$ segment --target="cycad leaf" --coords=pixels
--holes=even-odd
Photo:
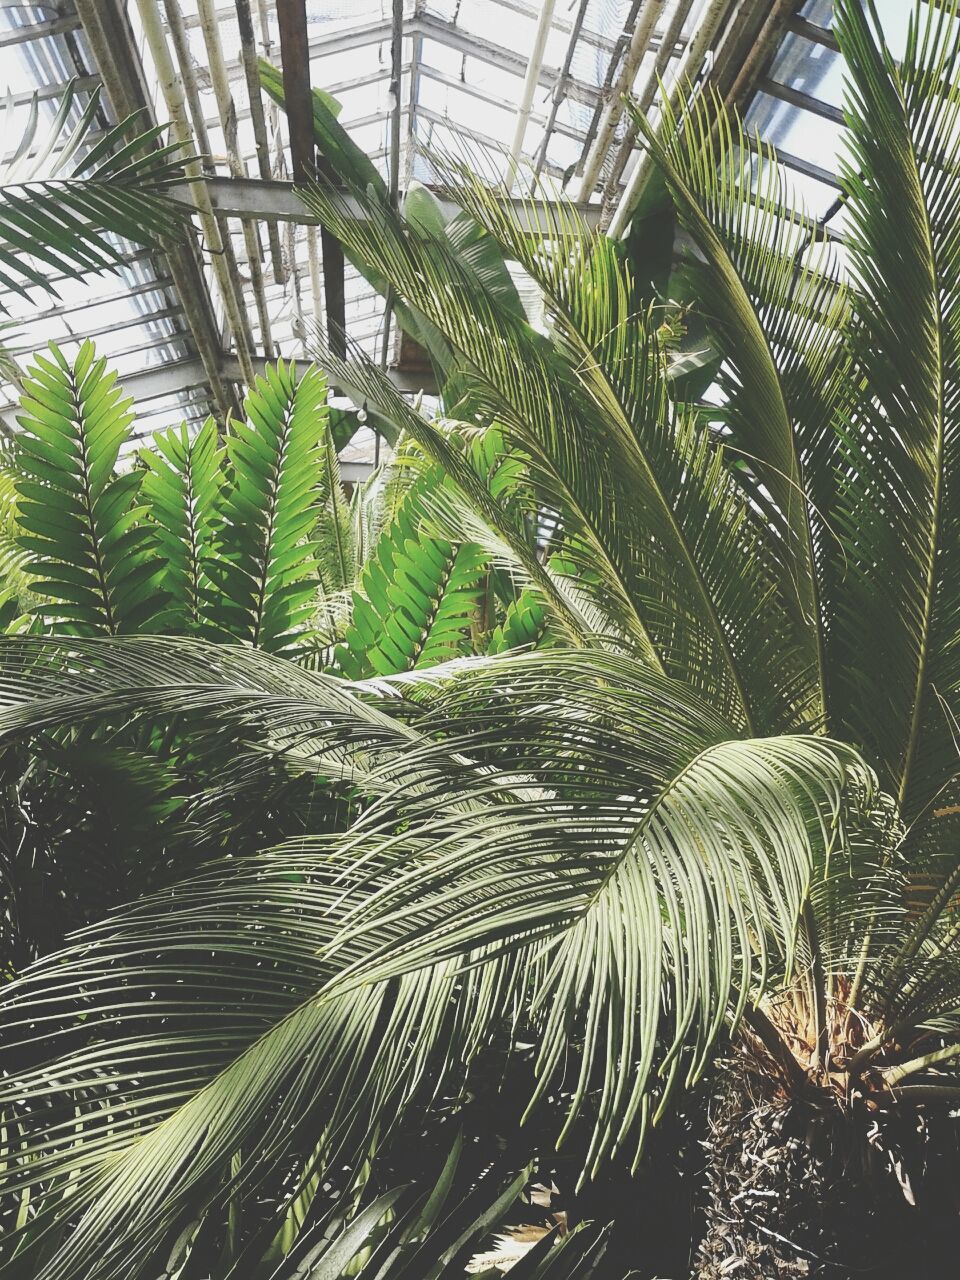
[[[564,553],[577,559],[581,586],[631,647],[668,672],[697,684],[723,707],[736,707],[744,723],[796,726],[808,707],[802,672],[806,664],[785,610],[776,615],[766,543],[770,538],[736,490],[713,441],[671,405],[662,374],[659,349],[650,319],[632,314],[631,290],[618,258],[606,241],[578,228],[575,212],[560,209],[557,229],[540,251],[526,249],[525,265],[552,285],[558,324],[552,340],[496,307],[442,244],[424,246],[392,216],[365,202],[363,220],[348,218],[336,193],[313,189],[303,196],[335,233],[389,273],[395,289],[439,326],[469,368],[471,405],[483,420],[495,420],[527,461],[541,508],[563,523]],[[508,231],[494,201],[470,187],[463,196],[470,211],[507,244],[524,237]],[[755,628],[756,596],[771,599],[771,629]],[[388,392],[368,396],[383,409]]]
[[[470,628],[479,604],[479,581],[486,563],[482,551],[472,544],[452,544],[423,530],[424,493],[443,481],[437,467],[424,471],[408,489],[391,519],[379,536],[370,562],[365,566],[354,601],[352,619],[339,654],[340,666],[351,678],[389,674],[435,663],[466,654]]]
[[[118,474],[116,468],[121,449],[130,438],[131,405],[91,343],[85,342],[72,365],[52,343],[46,355],[37,355],[24,380],[15,456],[19,472],[19,544],[33,555],[28,567],[35,579],[34,590],[45,602],[36,611],[87,634],[99,632],[110,634],[143,630],[164,601],[156,582],[163,566],[155,554],[152,533],[141,522],[142,509],[136,506],[141,476],[131,471]]]
[[[572,1039],[585,1047],[571,1102],[570,1122],[588,1107],[596,1120],[592,1160],[639,1145],[651,1093],[662,1103],[674,1083],[695,1077],[726,1019],[808,957],[797,942],[799,918],[818,881],[857,878],[859,852],[847,834],[870,809],[873,779],[852,751],[822,739],[735,740],[730,726],[691,691],[636,662],[594,652],[541,654],[458,664],[352,687],[256,652],[139,637],[124,643],[71,640],[67,646],[0,640],[5,710],[0,731],[33,732],[78,715],[179,714],[191,707],[245,724],[251,737],[325,766],[337,750],[345,753],[345,776],[376,799],[345,837],[304,837],[271,854],[227,862],[106,922],[5,990],[0,1001],[4,1051],[12,1069],[3,1088],[18,1105],[18,1149],[2,1174],[11,1186],[71,1175],[71,1195],[44,1197],[40,1223],[69,1217],[77,1224],[42,1276],[113,1276],[169,1238],[185,1209],[205,1211],[217,1197],[221,1170],[241,1151],[236,1176],[248,1189],[265,1185],[284,1158],[328,1132],[340,1159],[413,1098],[449,1087],[504,1017],[524,1019],[539,1039],[539,1090],[546,1089]],[[55,1080],[65,1129],[49,1119],[50,1080]]]
[[[851,338],[857,393],[846,407],[841,432],[844,465],[836,505],[848,568],[838,609],[836,666],[850,732],[867,745],[911,819],[956,772],[956,744],[941,699],[951,704],[960,690],[960,668],[955,640],[960,604],[957,498],[948,479],[960,469],[960,348],[960,261],[956,249],[960,212],[960,31],[949,7],[917,6],[901,68],[896,66],[859,4],[839,3],[835,25],[849,71],[846,108],[848,151],[842,163],[854,316]]]
[[[223,477],[222,468],[223,451],[218,445],[216,424],[209,418],[192,438],[185,424],[155,436],[152,448],[142,450],[140,456],[146,468],[140,492],[147,512],[156,529],[156,544],[165,564],[158,584],[169,598],[158,626],[180,633],[202,633],[209,613],[211,586],[206,568],[215,551]]]
[[[591,1164],[626,1142],[637,1159],[651,1096],[698,1077],[731,1010],[734,1018],[772,982],[791,974],[800,944],[799,921],[819,879],[863,874],[874,849],[859,849],[856,864],[847,832],[871,813],[875,782],[854,751],[838,743],[803,737],[738,740],[687,690],[635,663],[594,654],[550,653],[497,659],[480,666],[402,678],[405,695],[426,701],[439,739],[484,769],[484,804],[474,774],[440,792],[393,793],[372,805],[346,841],[344,875],[357,902],[339,936],[367,954],[332,984],[335,992],[485,948],[525,951],[531,964],[531,1008],[540,1031],[540,1088],[547,1088],[573,1036],[585,1037],[570,1112],[571,1124],[591,1090],[601,1089]],[[393,834],[400,811],[407,820],[401,835]],[[612,774],[607,753],[623,763]]]
[[[207,569],[220,593],[216,620],[226,634],[268,650],[281,651],[294,645],[313,611],[318,582],[316,546],[317,500],[323,489],[323,444],[327,427],[325,380],[313,367],[298,378],[295,366],[279,362],[258,378],[245,403],[247,422],[232,424],[225,445],[233,480],[223,499],[222,553]]]
[[[816,397],[841,349],[835,330],[845,312],[845,299],[830,278],[827,241],[809,232],[801,214],[781,213],[783,197],[781,173],[771,149],[762,147],[756,161],[740,126],[710,95],[691,92],[692,101],[679,117],[665,100],[662,123],[656,131],[636,109],[632,116],[657,161],[682,223],[700,251],[688,264],[693,297],[710,324],[724,362],[722,376],[735,429],[732,443],[744,452],[762,487],[752,495],[781,537],[785,602],[793,604],[809,668],[815,681],[819,715],[823,715],[826,684],[823,627],[817,577],[818,537],[804,472],[804,458],[824,434],[826,410]],[[750,192],[755,162],[759,189]]]
[[[320,489],[317,498],[319,510],[316,535],[319,574],[324,594],[331,595],[348,590],[356,580],[358,568],[358,549],[349,505],[343,488],[335,439],[328,423],[324,431],[321,446]]]

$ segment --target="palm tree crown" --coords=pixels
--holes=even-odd
[[[465,1091],[483,1055],[536,1045],[529,1109],[564,1084],[562,1137],[587,1131],[586,1179],[617,1154],[638,1162],[648,1130],[732,1037],[758,1058],[785,1093],[878,1113],[960,1098],[957,816],[958,427],[960,258],[960,36],[948,6],[914,20],[902,64],[895,64],[859,3],[839,0],[835,30],[848,68],[843,284],[827,237],[785,206],[776,159],[705,95],[653,131],[637,117],[690,250],[682,259],[689,309],[641,286],[651,272],[556,202],[545,236],[531,237],[464,165],[439,157],[464,213],[448,225],[404,221],[371,185],[303,192],[355,263],[390,290],[421,333],[442,337],[445,418],[432,420],[402,398],[375,366],[318,355],[331,379],[405,433],[417,512],[363,580],[338,651],[313,664],[287,659],[310,612],[304,565],[317,566],[306,497],[324,463],[320,436],[305,426],[290,467],[288,521],[267,567],[255,519],[220,572],[222,584],[251,586],[209,621],[215,573],[178,559],[181,535],[167,519],[187,442],[171,438],[143,481],[174,573],[172,608],[203,623],[178,636],[100,635],[79,624],[67,640],[20,634],[3,640],[1,730],[8,740],[101,724],[174,734],[194,760],[229,742],[231,777],[202,779],[205,800],[240,780],[309,779],[337,802],[265,851],[232,851],[89,928],[8,986],[2,996],[8,1153],[2,1175],[19,1215],[13,1235],[46,1278],[131,1276],[238,1196],[287,1209],[308,1170],[385,1149],[404,1116]],[[259,477],[257,428],[283,401],[291,433],[319,410],[318,375],[277,372],[227,446],[239,532]],[[708,327],[721,410],[690,399],[678,339],[696,317]],[[486,571],[512,589],[489,651],[526,641],[527,651],[462,656]],[[538,328],[490,288],[490,245],[540,286],[549,323]],[[275,612],[257,609],[256,583],[276,584]],[[62,590],[67,622],[90,621]]]

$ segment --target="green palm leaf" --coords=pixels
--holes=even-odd
[[[466,654],[471,624],[477,614],[480,598],[479,585],[486,561],[481,549],[469,543],[456,545],[425,533],[421,528],[424,511],[424,495],[444,479],[436,468],[425,470],[406,491],[398,507],[378,539],[373,556],[365,565],[354,600],[352,618],[337,658],[344,673],[352,678],[387,674],[432,664]]]
[[[257,1185],[296,1134],[324,1125],[339,1143],[368,1140],[371,1122],[434,1087],[439,1063],[467,1062],[517,1001],[540,1039],[538,1096],[547,1089],[571,1034],[585,1044],[568,1120],[597,1105],[592,1161],[620,1146],[637,1151],[654,1097],[662,1105],[674,1084],[697,1077],[722,1027],[809,955],[801,921],[819,883],[862,875],[854,832],[870,820],[873,778],[852,751],[822,739],[743,740],[690,690],[631,660],[557,652],[439,668],[354,687],[257,655],[187,642],[139,640],[132,644],[3,642],[3,731],[10,734],[137,707],[154,716],[195,708],[246,724],[252,737],[325,770],[338,751],[353,783],[377,799],[347,837],[307,837],[243,865],[236,859],[118,917],[7,990],[3,1015],[11,1055],[31,1044],[45,1059],[9,1083],[21,1104],[44,1097],[51,1071],[78,1100],[105,1088],[111,1107],[89,1110],[70,1144],[37,1112],[37,1130],[25,1116],[25,1159],[7,1171],[12,1184],[72,1174],[71,1214],[83,1213],[49,1274],[70,1277],[110,1242],[116,1259],[146,1255],[174,1225],[180,1205],[209,1202],[205,1179],[242,1149],[245,1185]],[[30,1012],[42,997],[50,1001],[41,1033]],[[138,1062],[149,1043],[152,1075],[141,1079]],[[76,1022],[77,983],[85,992],[82,1021]],[[112,1067],[99,1066],[107,1043]]]
[[[837,615],[837,662],[844,713],[852,734],[865,743],[912,818],[956,772],[956,746],[940,700],[951,704],[960,688],[955,638],[960,607],[956,502],[948,477],[958,464],[960,273],[956,233],[960,212],[960,36],[947,8],[914,15],[902,68],[898,68],[877,38],[878,23],[855,4],[839,4],[835,29],[850,71],[845,112],[849,141],[843,166],[854,318],[850,341],[860,392],[847,407],[840,428],[844,468],[836,504],[849,570]]]
[[[357,546],[357,533],[342,483],[340,467],[334,436],[328,421],[323,434],[320,490],[317,495],[318,519],[316,533],[318,568],[324,593],[328,596],[348,590],[356,580],[362,548]]]
[[[453,486],[449,501],[462,511],[464,504],[474,513],[470,531],[462,536],[483,545],[491,559],[501,560],[517,570],[546,602],[566,640],[580,646],[590,635],[618,634],[605,609],[591,599],[586,604],[545,568],[531,543],[528,529],[509,504],[497,501],[486,482],[447,433],[431,423],[399,394],[387,377],[369,361],[352,363],[338,360],[330,352],[323,352],[320,358],[340,387],[348,388],[358,399],[378,406],[383,414],[420,446],[424,453],[439,465]],[[437,493],[430,495],[431,518],[444,504]],[[449,510],[438,512],[444,518],[449,515]]]
[[[584,1038],[568,1121],[572,1125],[589,1094],[598,1108],[591,1168],[625,1143],[636,1160],[654,1097],[662,1107],[674,1086],[698,1078],[729,1015],[736,1019],[770,986],[781,983],[832,935],[846,935],[850,919],[822,896],[835,877],[868,883],[874,845],[851,841],[851,832],[873,824],[873,776],[850,749],[828,740],[802,737],[740,740],[686,691],[641,666],[599,655],[550,653],[496,660],[488,666],[403,677],[404,694],[425,702],[438,738],[483,769],[483,793],[471,773],[457,789],[448,777],[445,792],[396,789],[368,810],[345,842],[342,875],[360,904],[347,914],[340,937],[366,954],[333,983],[336,992],[486,948],[529,955],[532,1010],[538,1014],[540,1091],[547,1090],[572,1036]],[[803,923],[812,911],[824,913],[820,930]]]
[[[820,715],[825,711],[826,665],[818,573],[824,538],[817,525],[804,467],[813,467],[812,450],[823,445],[831,403],[824,404],[824,388],[843,349],[836,336],[846,312],[845,296],[832,280],[828,240],[809,230],[807,219],[785,207],[781,172],[771,148],[760,145],[755,156],[741,127],[710,96],[691,94],[691,103],[678,117],[666,99],[661,126],[655,132],[641,112],[633,111],[633,120],[656,158],[681,222],[699,251],[686,265],[693,297],[710,325],[723,361],[721,381],[727,396],[724,415],[733,427],[733,444],[743,450],[749,468],[761,482],[751,493],[781,537],[787,603],[792,601],[802,629],[804,649],[816,686]]]
[[[86,273],[117,269],[125,254],[115,236],[158,248],[184,239],[191,212],[190,207],[172,200],[167,189],[184,181],[184,158],[180,145],[157,145],[165,130],[157,128],[136,132],[134,115],[106,131],[96,143],[84,151],[99,110],[100,88],[93,91],[75,126],[68,126],[76,107],[76,89],[69,84],[46,139],[38,138],[39,104],[33,98],[27,123],[13,157],[0,173],[0,285],[28,298],[30,286],[56,293],[49,281],[52,272],[80,280]],[[9,121],[14,113],[10,100],[0,108]]]
[[[736,706],[745,723],[795,727],[809,704],[796,635],[786,612],[774,614],[775,581],[765,545],[768,540],[726,472],[721,451],[669,400],[651,323],[633,315],[629,282],[608,243],[578,228],[573,213],[557,212],[558,229],[540,251],[525,249],[524,266],[552,285],[547,302],[556,300],[557,336],[553,342],[495,306],[451,255],[366,201],[363,221],[347,217],[337,193],[313,189],[303,196],[339,237],[379,266],[398,292],[439,327],[469,367],[470,404],[484,419],[496,421],[531,469],[539,506],[562,521],[564,553],[576,562],[582,589],[633,648],[666,671],[698,684],[722,706]],[[522,248],[509,240],[495,200],[468,187],[464,198],[470,212],[519,257]],[[362,381],[364,395],[390,417],[390,394],[368,370]],[[756,629],[753,612],[758,594],[770,600],[770,628]],[[342,386],[360,385],[359,375],[322,357]]]

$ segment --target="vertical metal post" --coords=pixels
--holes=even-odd
[[[205,185],[201,180],[195,184],[198,215],[209,250],[230,329],[233,333],[244,377],[250,386],[253,382],[252,349],[251,335],[237,279],[238,271],[229,234],[222,234]],[[147,45],[154,61],[175,137],[187,146],[191,145],[192,135],[183,86],[174,66],[155,0],[136,0]],[[203,178],[200,163],[192,162],[185,167],[190,178]]]
[[[388,182],[390,205],[396,210],[399,202],[401,147],[401,97],[403,22],[403,0],[393,0],[392,23],[390,92],[392,96],[391,128]],[[388,363],[393,303],[393,291],[389,288],[385,300],[381,350],[381,367],[386,368]]]
[[[563,63],[553,95],[550,112],[547,120],[542,141],[536,159],[534,169],[535,176],[539,177],[545,163],[550,140],[561,104],[565,96],[573,59],[590,0],[581,0],[574,20]]]
[[[288,123],[293,177],[295,182],[305,183],[315,178],[318,170],[313,130],[313,118],[308,38],[305,0],[277,0],[277,15],[279,27],[285,104]],[[321,227],[321,244],[327,340],[332,352],[342,358],[346,355],[344,258],[342,246],[326,228]],[[334,176],[323,161],[318,171],[330,181]]]
[[[660,80],[668,66],[684,23],[692,6],[692,0],[673,0],[673,7],[662,37],[662,42],[655,61],[642,85],[635,94],[637,109],[645,115],[652,105]],[[612,162],[603,191],[602,204],[605,210],[612,206],[619,183],[636,141],[636,128],[630,123],[627,128],[619,149]]]
[[[262,180],[267,181],[272,178],[268,137],[257,60],[255,37],[249,0],[236,0],[236,7],[241,45],[241,53],[249,100],[259,174]],[[286,275],[283,263],[279,232],[275,224],[270,223],[267,227],[274,279],[279,284],[283,283]]]
[[[722,20],[733,0],[706,0],[690,42],[683,54],[668,96],[671,102],[675,102],[681,93],[685,93],[688,79],[697,74],[710,47]],[[632,174],[615,212],[607,234],[612,238],[620,238],[625,233],[630,217],[644,190],[653,168],[652,154],[647,150],[641,157]]]
[[[76,6],[88,44],[97,64],[116,117],[121,119],[137,111],[145,111],[152,123],[155,118],[129,21],[116,0],[76,0]],[[172,247],[167,254],[171,275],[221,419],[236,410],[236,400],[221,370],[223,354],[206,284],[192,245]]]
[[[212,0],[198,0],[198,11],[218,113],[224,138],[231,175],[236,178],[246,178],[246,169],[239,147],[236,109],[232,94],[220,35],[219,22]],[[243,219],[242,228],[245,255],[248,265],[260,329],[263,352],[269,360],[273,354],[273,348],[269,312],[266,299],[261,262],[261,248],[257,226],[251,221]],[[169,11],[172,7],[180,18],[178,0],[165,0]]]
[[[586,202],[591,198],[624,108],[623,95],[629,92],[648,46],[656,23],[662,11],[664,0],[646,0],[641,10],[618,76],[602,114],[591,151],[586,160],[579,195],[581,201]]]
[[[527,65],[521,97],[518,107],[515,128],[504,177],[507,194],[511,194],[517,178],[518,168],[535,92],[538,85],[547,43],[551,28],[556,0],[542,0],[538,22],[531,51]]]

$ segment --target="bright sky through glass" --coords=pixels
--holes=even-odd
[[[432,175],[417,147],[471,152],[498,173],[512,139],[528,56],[537,26],[540,0],[406,0],[400,96],[403,182]],[[52,338],[70,351],[80,337],[91,333],[125,378],[184,363],[197,368],[196,349],[164,262],[132,248],[123,274],[80,284],[68,280],[58,284],[59,302],[4,300],[20,327],[10,345],[27,353]],[[831,43],[832,0],[803,0],[779,43],[749,107],[746,121],[782,150],[790,184],[814,219],[830,212],[837,196],[833,176],[842,142],[842,68]],[[629,0],[557,0],[524,142],[523,157],[572,193],[597,123],[612,54],[638,4]],[[342,105],[341,122],[385,174],[390,140],[390,0],[307,0],[312,83],[332,93]],[[95,69],[71,0],[62,0],[53,27],[49,5],[0,6],[0,85],[25,101],[39,87],[45,118],[52,118],[63,83],[75,76],[91,87]],[[322,276],[310,263],[311,232],[287,222],[279,227],[286,281],[278,283],[271,272],[265,225],[256,227],[263,261],[265,303],[274,347],[285,356],[302,355],[302,335],[322,313]],[[252,178],[259,173],[234,0],[220,0],[215,9],[236,115],[241,164]],[[231,172],[196,1],[180,0],[192,68],[217,174]],[[346,282],[347,332],[374,357],[380,352],[384,304],[349,267]],[[195,389],[140,397],[140,431],[149,431],[183,417],[198,421],[210,408],[201,376]],[[244,305],[258,350],[264,345],[241,224],[233,218],[227,222],[237,260]],[[259,53],[279,64],[279,34],[272,0],[252,1]],[[273,176],[289,176],[285,117],[268,102],[266,116]],[[894,54],[902,52],[911,0],[877,0]],[[127,7],[159,120],[168,115],[133,0]],[[666,0],[653,40],[633,79],[635,90],[649,83],[662,31],[679,0]],[[669,79],[709,0],[693,0],[664,76]],[[206,278],[228,356],[230,339],[208,262]],[[620,146],[622,124],[615,133],[607,158]],[[619,188],[629,178],[635,159],[629,158]],[[12,40],[25,27],[35,38]],[[842,212],[829,225],[842,231]],[[580,18],[579,33],[571,48],[572,29]]]

